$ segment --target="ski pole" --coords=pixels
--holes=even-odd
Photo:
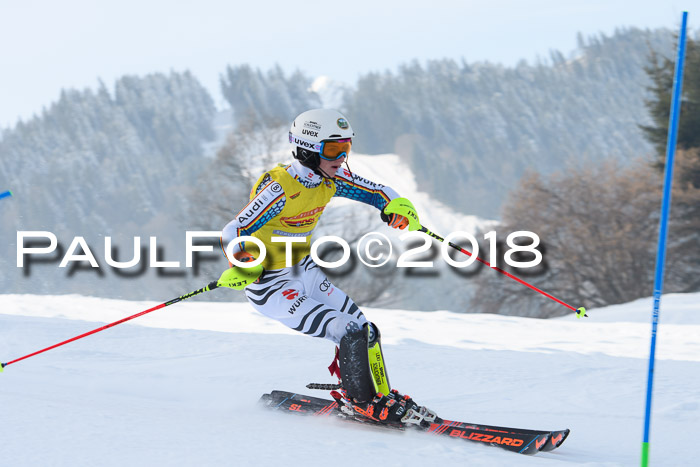
[[[251,276],[248,271],[233,267],[224,272],[218,280],[210,282],[207,286],[158,305],[138,313],[69,339],[8,362],[6,363],[0,363],[0,373],[7,366],[31,357],[99,332],[144,315],[151,312],[179,302],[208,291],[213,290],[219,287],[227,287],[239,290],[247,285],[257,279],[257,276]]]
[[[472,255],[472,253],[457,245],[451,242],[446,242],[449,246],[471,257],[473,256],[476,260],[520,283],[554,301],[568,308],[576,313],[577,318],[587,317],[586,310],[584,307],[576,308],[530,284],[500,268],[491,265],[486,261],[477,256]],[[421,225],[418,231],[423,232],[432,237],[444,243],[446,239],[434,233],[425,227]]]
[[[1,193],[0,194],[0,199],[2,199],[6,197],[11,197],[12,195],[12,191],[8,190]]]

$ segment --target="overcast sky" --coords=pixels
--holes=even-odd
[[[61,88],[95,88],[100,77],[110,89],[117,78],[125,74],[190,70],[210,90],[219,108],[224,105],[217,83],[226,66],[247,63],[265,70],[278,62],[287,72],[299,68],[312,77],[324,75],[353,85],[361,73],[391,69],[414,59],[463,58],[469,62],[486,60],[513,66],[519,59],[534,60],[537,56],[548,57],[550,48],[567,54],[575,48],[577,31],[587,36],[601,32],[611,34],[617,27],[666,28],[678,30],[682,10],[689,10],[689,26],[696,31],[700,12],[691,8],[699,0],[495,0],[432,1],[390,0],[303,1],[167,0],[123,0],[106,3],[94,0],[0,0],[0,128],[30,117],[57,99]]]

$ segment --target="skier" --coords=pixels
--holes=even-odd
[[[261,175],[251,191],[249,202],[222,231],[222,247],[232,267],[228,272],[238,279],[251,305],[261,313],[305,334],[331,340],[337,345],[335,358],[329,370],[340,379],[341,391],[331,393],[345,413],[389,424],[418,424],[432,421],[437,415],[390,388],[382,354],[379,328],[367,319],[352,299],[330,282],[310,256],[311,235],[328,202],[335,196],[345,197],[371,205],[380,210],[381,219],[393,228],[404,229],[412,222],[419,223],[412,204],[389,187],[372,182],[350,172],[347,160],[355,134],[346,118],[335,109],[313,109],[300,114],[292,123],[288,138],[294,160],[290,165],[281,164]],[[257,242],[236,240],[250,235],[264,244],[265,256],[258,267],[244,267],[262,255]],[[239,262],[236,267],[229,255]],[[340,167],[345,161],[347,169]]]

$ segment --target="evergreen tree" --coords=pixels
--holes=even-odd
[[[47,268],[41,282],[22,278],[23,271],[8,264],[14,247],[15,230],[47,230],[56,234],[61,242],[78,235],[85,237],[92,247],[105,235],[128,238],[143,232],[166,239],[179,234],[177,217],[185,201],[182,187],[194,180],[202,164],[203,144],[214,139],[213,119],[215,111],[212,99],[200,83],[189,73],[150,74],[144,77],[128,76],[118,80],[112,94],[102,82],[96,90],[64,90],[57,101],[43,110],[42,114],[3,132],[0,142],[0,180],[17,194],[11,201],[17,212],[24,213],[1,225],[9,227],[0,231],[0,290],[4,292],[60,293],[92,291],[96,294],[118,296],[122,291],[127,298],[145,297],[164,287],[153,281],[114,281],[108,289],[97,287],[98,272],[80,272],[80,280],[70,280],[62,270]]]
[[[320,100],[317,94],[310,89],[311,79],[299,71],[294,72],[287,78],[282,69],[278,65],[264,74],[258,69],[252,69],[248,64],[233,67],[229,66],[220,78],[220,83],[222,94],[234,110],[236,119],[249,123],[252,117],[256,127],[263,128],[274,124],[278,121],[290,121],[297,115],[305,110],[320,106]]]
[[[698,223],[700,216],[700,41],[688,38],[683,76],[683,84],[677,142],[676,163],[674,169],[673,202],[669,235],[672,247],[671,251],[687,257],[700,250],[700,231]],[[656,161],[654,165],[659,171],[663,171],[665,167],[669,120],[675,70],[675,61],[652,52],[646,71],[653,83],[649,89],[652,97],[645,102],[654,124],[641,127],[647,140],[653,144],[656,150]],[[689,290],[696,290],[700,285],[700,281],[688,284]],[[686,271],[668,268],[670,276]],[[674,250],[673,245],[679,246]]]
[[[646,139],[655,146],[657,158],[657,167],[662,169],[665,164],[669,120],[675,69],[675,61],[652,51],[649,58],[649,65],[644,68],[652,83],[648,89],[652,95],[645,103],[654,124],[648,126],[640,125]],[[683,85],[677,143],[678,149],[691,150],[700,147],[700,42],[688,37],[683,78]],[[684,173],[686,180],[691,181],[695,187],[700,187],[700,171]]]
[[[496,218],[504,195],[529,168],[547,174],[564,167],[567,161],[584,159],[592,162],[604,159],[626,161],[654,149],[645,142],[638,124],[652,124],[643,103],[648,77],[644,72],[649,46],[666,54],[672,50],[673,36],[668,30],[647,31],[633,28],[618,31],[612,36],[600,35],[586,39],[579,37],[579,49],[565,59],[554,51],[552,63],[522,61],[514,67],[485,63],[465,63],[447,59],[405,65],[396,72],[371,73],[360,78],[354,93],[347,95],[344,108],[357,134],[353,149],[362,153],[396,152],[409,162],[414,171],[421,174],[421,186],[440,200],[460,211]]]

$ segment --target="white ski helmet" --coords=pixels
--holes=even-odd
[[[289,141],[292,148],[292,155],[305,166],[317,172],[320,162],[320,155],[325,141],[352,139],[355,135],[348,121],[339,111],[332,109],[314,109],[304,112],[296,117],[291,126],[289,134]]]

